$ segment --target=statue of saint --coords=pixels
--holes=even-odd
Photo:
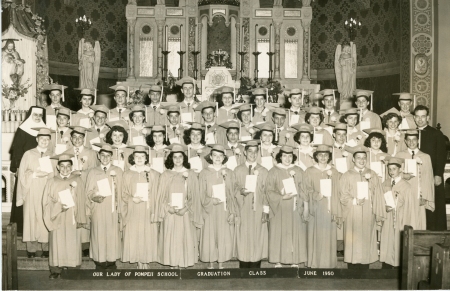
[[[20,54],[15,50],[15,41],[19,41],[16,39],[4,39],[6,42],[5,46],[2,49],[2,83],[6,85],[14,85],[12,84],[20,85],[21,80],[24,73],[24,66],[25,60],[21,59]]]
[[[79,68],[80,74],[79,83],[79,87],[82,88],[96,89],[99,75],[100,62],[101,56],[101,52],[100,45],[98,41],[95,42],[95,47],[92,46],[91,42],[85,42],[85,38],[82,38],[79,43],[78,55],[79,59]]]
[[[338,90],[340,94],[341,99],[341,103],[347,100],[353,96],[353,92],[356,88],[356,69],[357,65],[356,52],[356,45],[351,41],[349,45],[348,43],[342,45],[338,44],[335,54],[335,70]]]

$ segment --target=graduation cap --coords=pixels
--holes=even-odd
[[[398,110],[394,107],[392,107],[392,108],[386,111],[380,115],[380,117],[384,117],[390,113],[394,113],[398,115],[399,117],[400,115],[400,111]]]
[[[333,127],[333,132],[335,132],[339,130],[342,130],[347,131],[347,124],[338,122],[333,122],[335,123],[327,123],[327,125]]]
[[[303,132],[313,134],[314,130],[314,127],[312,125],[305,123],[298,123],[290,126],[298,132]]]
[[[155,125],[151,126],[146,126],[146,128],[151,128],[152,132],[165,132],[166,130],[166,128],[164,126],[160,125]]]
[[[72,161],[71,159],[75,156],[73,154],[63,153],[59,155],[56,155],[49,158],[52,159],[59,161],[58,162],[58,163],[61,162],[69,161],[73,162]]]
[[[92,96],[93,98],[93,103],[91,104],[95,105],[96,103],[97,91],[98,91],[97,89],[83,88],[74,88],[74,90],[80,90],[80,95],[83,96]]]
[[[216,107],[218,106],[216,102],[206,101],[202,101],[204,102],[199,103],[195,109],[195,111],[198,111],[203,112],[203,110],[209,108],[213,108],[215,112],[216,111]]]
[[[261,142],[261,140],[250,140],[246,141],[241,141],[239,142],[245,145],[245,147],[255,146],[258,147]]]
[[[211,151],[217,151],[223,153],[225,156],[226,149],[225,151],[225,146],[221,144],[208,144],[207,146],[211,148]]]
[[[403,163],[404,165],[405,159],[397,157],[386,156],[385,159],[386,162],[387,160],[387,164],[388,166],[394,164],[399,166],[400,167],[401,167]]]
[[[292,153],[293,155],[293,150],[294,148],[290,146],[286,145],[283,145],[280,149],[280,151],[283,151],[285,153],[289,153],[287,154]]]
[[[315,145],[316,149],[316,152],[325,152],[329,153],[332,152],[332,147],[330,145],[324,144],[318,144],[320,145]]]
[[[398,95],[399,97],[399,101],[403,101],[401,100],[408,101],[413,101],[413,108],[417,107],[416,106],[416,95],[411,93],[403,92],[401,93],[395,93],[392,95]]]
[[[117,84],[108,88],[115,90],[114,91],[116,92],[121,91],[126,92],[127,96],[129,95],[129,86],[124,87],[126,86],[118,84]]]
[[[364,97],[366,100],[370,102],[370,109],[372,112],[373,108],[373,101],[372,103],[373,95],[374,91],[367,90],[361,89],[355,89],[354,94],[356,96],[356,100],[357,99],[361,97]]]
[[[55,83],[50,83],[52,84],[45,84],[43,87],[43,92],[47,92],[50,93],[52,91],[57,90],[61,92],[62,100],[65,101],[64,93],[64,89],[69,88],[66,86]]]
[[[221,86],[223,87],[219,88],[220,90],[220,94],[222,95],[227,93],[234,94],[235,88],[228,86]]]
[[[101,151],[108,152],[112,155],[113,153],[113,149],[112,145],[105,143],[99,143],[95,144],[92,144],[100,148],[98,152],[99,153],[103,152]]]
[[[173,153],[181,152],[184,153],[188,151],[188,147],[184,145],[176,143],[170,145],[166,148],[169,150]]]
[[[133,154],[136,153],[144,153],[148,154],[148,152],[150,148],[150,147],[142,145],[135,145],[133,146],[127,146],[127,148],[129,148],[133,149]]]
[[[185,123],[190,125],[190,129],[203,130],[205,129],[205,125],[197,122],[187,122]]]
[[[86,135],[86,132],[91,132],[91,129],[80,126],[69,126],[69,128],[73,130],[75,132],[81,134]]]
[[[162,90],[162,86],[156,85],[151,85],[150,89],[149,87],[149,92],[162,92],[163,88]]]
[[[372,128],[368,129],[364,129],[363,131],[367,134],[369,135],[371,133],[376,133],[374,132],[382,134],[384,136],[386,135],[385,131],[377,128]]]
[[[316,106],[312,106],[314,107],[310,107],[307,111],[308,113],[313,114],[322,114],[323,110],[323,108]]]
[[[195,89],[196,82],[194,81],[196,80],[191,77],[187,76],[188,77],[183,77],[183,78],[177,81],[176,80],[176,84],[182,87],[185,84],[192,84],[194,87]]]
[[[51,134],[55,132],[55,131],[50,129],[46,127],[37,127],[33,128],[30,128],[36,131],[38,131],[38,133],[36,137],[43,136],[47,136],[51,137]]]
[[[280,115],[286,117],[287,115],[286,110],[283,108],[273,108],[271,111],[272,118],[275,114]]]
[[[261,123],[254,126],[255,129],[262,131],[266,131],[275,132],[276,127],[273,123],[269,122],[263,122],[265,123]]]
[[[360,113],[360,111],[356,108],[350,108],[348,109],[343,112],[344,116],[353,115],[359,115]]]
[[[266,94],[266,89],[264,88],[256,88],[251,91],[251,92],[253,96],[265,96]]]
[[[117,120],[115,121],[110,121],[106,123],[107,126],[111,128],[115,126],[119,126],[125,129],[126,130],[130,129],[129,128],[128,123],[123,120]]]
[[[354,155],[354,154],[359,153],[365,153],[367,154],[370,150],[370,149],[362,145],[359,145],[355,147],[351,147],[347,145],[345,145],[344,150]]]
[[[172,104],[174,103],[170,103],[167,105],[162,105],[161,103],[161,109],[166,110],[168,115],[172,112],[177,112],[179,114],[181,113],[181,109],[180,106],[176,105],[178,103]]]
[[[329,96],[333,97],[334,102],[336,100],[335,95],[335,93],[336,89],[325,89],[318,92],[321,94],[323,100],[324,99],[327,97],[331,97]]]
[[[71,114],[76,114],[76,112],[72,111],[68,108],[64,107],[59,107],[57,114],[57,116],[60,115],[64,115],[68,117],[69,117],[70,120],[71,118]]]
[[[96,114],[96,112],[102,112],[106,114],[108,116],[109,116],[110,110],[104,105],[93,105],[89,107],[94,110],[94,114]]]
[[[232,121],[228,121],[223,123],[218,126],[220,126],[226,129],[234,128],[240,130],[240,123],[236,122],[238,121],[230,120]]]

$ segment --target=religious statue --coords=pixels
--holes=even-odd
[[[14,41],[18,41],[18,39],[4,39],[6,42],[5,46],[2,49],[2,83],[7,85],[20,84],[22,77],[24,73],[24,66],[25,60],[21,59],[20,55],[16,50]]]
[[[349,43],[351,44],[345,43],[341,46],[340,43],[337,47],[335,54],[335,70],[338,90],[340,94],[341,98],[341,102],[347,100],[353,96],[353,92],[356,88],[356,69],[357,65],[356,50],[356,45],[352,42]]]
[[[81,88],[88,88],[93,89],[97,88],[97,84],[99,75],[100,62],[101,56],[101,51],[99,41],[95,41],[95,46],[93,47],[91,42],[85,42],[85,38],[82,38],[79,43],[78,55],[79,61],[79,69],[80,73],[79,86]]]

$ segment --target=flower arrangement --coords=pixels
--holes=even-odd
[[[225,180],[227,175],[227,171],[224,169],[223,168],[221,172],[222,174],[224,180]]]
[[[83,156],[81,160],[81,161],[83,164],[87,162],[88,158],[87,156]]]
[[[294,173],[296,172],[292,170],[288,173],[292,176],[290,177],[294,177],[296,173]]]
[[[239,148],[236,148],[234,151],[234,152],[236,155],[240,155],[241,152]]]
[[[187,180],[188,176],[189,176],[187,171],[185,171],[185,173],[184,171],[182,175],[185,180]]]
[[[233,68],[232,67],[232,64],[228,52],[227,52],[220,49],[218,50],[213,52],[207,56],[207,61],[205,65],[207,69],[213,66],[224,66],[229,69]]]
[[[77,186],[77,182],[75,181],[73,181],[70,185],[71,188],[76,188]]]
[[[327,170],[327,173],[326,171],[328,178],[329,180],[332,176],[332,171],[331,170]]]
[[[371,174],[370,173],[366,173],[364,176],[367,181],[369,181],[371,178]]]
[[[17,82],[15,82],[11,85],[10,86],[6,84],[3,81],[2,86],[2,94],[5,98],[9,100],[10,104],[10,109],[14,108],[15,103],[20,97],[24,97],[28,92],[28,88],[29,88],[33,85],[29,82],[30,80],[31,79],[27,79],[25,83],[21,84]]]

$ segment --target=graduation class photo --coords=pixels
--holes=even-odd
[[[94,290],[107,289],[243,289],[450,289],[450,98],[449,68],[450,48],[450,0],[15,0],[2,0],[1,118],[2,198],[2,289]]]

